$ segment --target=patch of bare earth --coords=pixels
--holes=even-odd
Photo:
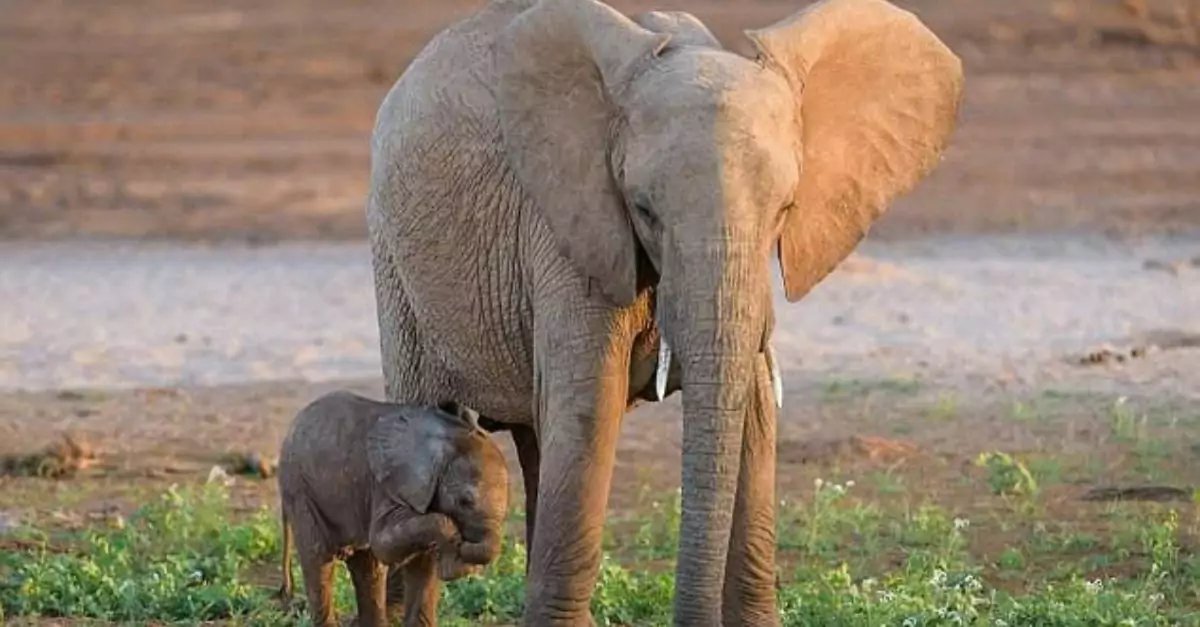
[[[380,100],[406,65],[435,32],[481,5],[481,0],[390,2],[375,0],[335,6],[313,0],[240,2],[117,0],[80,7],[62,2],[17,0],[7,3],[0,45],[0,236],[10,238],[90,236],[217,238],[359,238],[365,233],[363,206],[367,180],[369,135]],[[941,231],[1079,229],[1134,233],[1194,229],[1200,221],[1200,61],[1185,22],[1179,27],[1168,0],[1155,0],[1141,13],[1115,0],[1058,2],[955,3],[909,0],[898,3],[916,11],[964,58],[969,84],[960,129],[940,169],[883,221],[876,233],[885,236]],[[688,10],[700,16],[731,49],[746,51],[742,29],[766,25],[797,9],[803,2],[764,0],[724,3],[707,0],[614,0],[613,5],[632,13],[652,8]]]

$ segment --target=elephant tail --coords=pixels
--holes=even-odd
[[[293,597],[293,584],[291,555],[294,542],[292,526],[288,514],[288,507],[284,503],[281,509],[282,543],[282,559],[281,563],[282,577],[282,583],[278,595],[286,609]]]

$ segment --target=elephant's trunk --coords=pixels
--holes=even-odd
[[[674,621],[680,625],[720,625],[722,591],[734,509],[745,416],[751,388],[753,360],[762,342],[762,300],[756,296],[766,284],[766,264],[752,244],[736,245],[738,239],[729,234],[690,252],[681,250],[674,269],[677,273],[662,291],[664,337],[670,342],[682,366],[683,412],[682,507]]]
[[[482,535],[482,539],[476,543],[465,539],[460,548],[460,557],[465,563],[477,565],[486,565],[491,563],[499,556],[502,546],[502,534],[498,525],[496,529],[489,529]]]

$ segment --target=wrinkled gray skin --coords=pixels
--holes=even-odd
[[[880,0],[824,0],[768,28],[746,33],[758,54],[750,59],[723,49],[697,18],[684,13],[649,13],[632,20],[595,0],[497,0],[436,36],[406,70],[379,108],[373,139],[368,217],[387,392],[390,400],[428,403],[454,398],[479,409],[493,427],[510,429],[518,443],[531,513],[526,625],[586,625],[601,552],[601,537],[621,417],[637,400],[683,389],[682,514],[675,597],[675,623],[690,626],[778,624],[774,590],[775,405],[769,344],[773,321],[769,274],[770,253],[777,248],[788,300],[797,301],[849,254],[894,197],[907,191],[935,166],[955,126],[962,88],[961,62],[914,16]],[[670,348],[664,383],[655,373],[663,339]]]
[[[293,597],[290,562],[293,539],[298,551],[314,626],[330,627],[338,624],[331,601],[334,559],[345,558],[355,587],[359,627],[383,627],[388,624],[386,601],[387,566],[394,565],[403,582],[404,625],[435,625],[440,580],[456,579],[493,561],[500,551],[507,506],[508,479],[505,459],[495,443],[478,426],[475,411],[450,401],[436,408],[382,403],[347,392],[333,392],[313,401],[297,415],[282,446],[278,471],[284,532],[282,597],[287,603]]]

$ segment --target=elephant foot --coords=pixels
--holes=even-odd
[[[558,617],[532,618],[527,616],[523,622],[524,627],[596,627],[597,623],[589,612],[581,616],[573,618],[566,618]]]

